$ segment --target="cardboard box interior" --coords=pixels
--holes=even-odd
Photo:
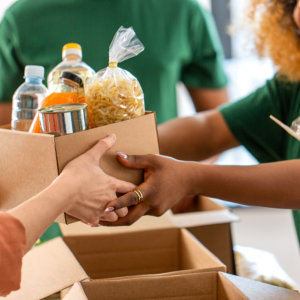
[[[230,300],[234,299],[241,300],[251,299],[256,300],[277,300],[281,299],[290,300],[299,299],[300,296],[298,292],[285,289],[269,285],[220,272],[206,272],[202,273],[194,273],[174,276],[166,275],[142,276],[138,277],[97,280],[87,282],[75,283],[63,300],[99,300],[119,300],[164,299],[199,300],[199,299],[212,300]]]
[[[6,299],[15,300],[41,299],[60,291],[78,281],[90,278],[95,279],[124,276],[161,273],[174,274],[186,274],[192,272],[215,271],[226,271],[225,266],[212,254],[205,248],[186,230],[177,228],[160,229],[104,235],[74,236],[64,237],[64,241],[59,237],[33,249],[26,254],[23,261],[21,289],[10,294]]]
[[[142,174],[141,170],[128,169],[118,163],[115,156],[117,151],[122,151],[128,154],[155,154],[159,153],[155,113],[148,112],[146,115],[133,119],[68,135],[57,137],[45,134],[32,134],[25,132],[0,129],[0,154],[2,158],[0,165],[0,170],[1,174],[6,174],[2,178],[0,185],[0,209],[5,211],[21,203],[39,192],[50,184],[58,175],[66,164],[74,158],[83,153],[96,143],[99,139],[104,137],[111,133],[117,134],[117,142],[103,157],[100,164],[101,168],[108,174],[124,180],[138,184],[142,179]],[[60,218],[59,221],[64,222],[64,218]]]
[[[165,229],[147,230],[143,231],[116,233],[108,235],[94,236],[64,236],[64,240],[83,268],[92,279],[147,274],[161,273],[179,271],[194,269],[209,270],[214,269],[221,270],[225,270],[224,265],[206,249],[190,234],[187,231],[176,228],[167,228]]]
[[[207,197],[199,196],[195,200],[187,210],[189,210],[189,212],[174,214],[171,215],[171,219],[177,227],[184,228],[191,232],[201,243],[221,260],[227,267],[227,272],[234,274],[236,273],[233,249],[233,244],[231,230],[231,222],[237,221],[238,217],[230,212],[227,208]]]

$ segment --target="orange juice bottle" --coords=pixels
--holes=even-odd
[[[76,103],[80,101],[78,94],[79,89],[83,87],[83,82],[81,76],[71,72],[65,71],[60,74],[59,83],[54,91],[43,100],[39,108],[60,104]],[[30,127],[29,132],[34,133],[41,133],[39,117],[37,112]]]

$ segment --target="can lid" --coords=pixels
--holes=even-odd
[[[26,65],[25,68],[24,74],[25,78],[27,76],[39,77],[43,79],[44,77],[44,68],[43,66],[35,65]]]
[[[69,44],[65,44],[62,49],[62,56],[63,60],[67,55],[76,55],[82,58],[82,50],[81,46],[77,43],[67,43]]]
[[[41,113],[61,113],[77,111],[84,110],[87,108],[87,104],[85,103],[70,103],[68,104],[64,104],[54,105],[42,108],[41,107],[38,111]]]
[[[64,78],[72,81],[76,83],[81,87],[83,87],[83,81],[80,75],[77,74],[72,72],[67,71],[63,71],[60,76],[59,79]]]

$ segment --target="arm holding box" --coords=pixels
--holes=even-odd
[[[59,214],[65,212],[81,220],[94,226],[98,225],[100,218],[107,220],[114,221],[118,219],[118,216],[123,216],[127,214],[127,209],[116,213],[105,214],[104,210],[108,202],[116,198],[116,192],[124,193],[130,191],[135,187],[133,184],[119,180],[105,174],[99,167],[99,161],[101,157],[106,151],[112,147],[116,139],[114,135],[111,135],[106,138],[99,141],[95,146],[85,153],[72,161],[66,166],[62,172],[52,183],[52,184],[40,193],[8,212],[21,221],[25,228],[26,232],[26,241],[25,252],[29,250],[34,243]]]
[[[299,199],[300,191],[299,184],[300,176],[299,172],[300,164],[300,160],[294,160],[248,166],[225,166],[179,161],[171,158],[156,155],[136,156],[127,156],[122,153],[118,156],[119,161],[125,166],[133,168],[145,169],[145,181],[138,188],[144,197],[141,203],[137,193],[131,192],[110,203],[109,207],[116,209],[127,206],[132,206],[127,216],[111,224],[108,222],[100,222],[104,225],[129,225],[133,223],[145,214],[159,216],[180,201],[184,196],[198,194],[244,204],[279,208],[300,209],[300,203]]]

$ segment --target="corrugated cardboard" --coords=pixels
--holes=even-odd
[[[32,134],[25,132],[13,131],[6,129],[0,129],[0,154],[1,158],[0,167],[0,171],[3,175],[0,184],[0,210],[7,210],[21,203],[39,192],[51,183],[69,161],[83,153],[96,143],[99,139],[104,137],[111,133],[117,134],[117,142],[103,157],[101,164],[102,169],[108,174],[124,180],[138,184],[142,179],[142,170],[129,169],[124,167],[118,163],[115,156],[117,151],[122,151],[128,154],[155,154],[159,153],[155,115],[154,113],[147,113],[146,115],[133,119],[68,135],[57,137],[52,135],[38,134]],[[63,222],[64,218],[57,220]]]
[[[71,285],[76,282],[87,278],[98,279],[126,276],[162,273],[173,275],[207,271],[225,271],[225,266],[193,237],[190,233],[183,229],[175,228],[160,229],[123,233],[106,234],[97,236],[88,235],[63,237],[67,247],[60,238],[55,239],[31,250],[24,258],[24,263],[22,271],[22,281],[20,290],[12,293],[7,299],[12,300],[39,299],[50,295]]]
[[[187,272],[192,269],[211,270],[218,270],[225,271],[225,266],[218,259],[205,248],[189,233],[185,230],[174,228],[159,229],[130,232],[125,232],[95,236],[63,236],[64,240],[79,262],[91,278],[104,278],[135,275],[160,273],[171,272]]]
[[[25,255],[23,259],[21,287],[18,291],[13,292],[4,298],[0,296],[0,299],[11,300],[24,300],[41,299],[59,291],[67,286],[71,285],[75,282],[88,278],[87,274],[82,268],[72,253],[65,244],[61,238],[56,238],[38,247],[34,248]]]
[[[168,275],[158,275],[111,279],[90,281],[88,282],[76,283],[64,298],[64,300],[99,300],[121,300],[164,299],[197,300],[201,299],[206,300],[276,300],[293,300],[300,299],[300,294],[297,292],[250,280],[220,272],[206,272],[202,273],[198,273],[172,276]]]
[[[198,196],[194,204],[187,213],[172,214],[171,217],[175,225],[181,228],[185,228],[191,232],[199,241],[222,261],[227,267],[227,271],[230,273],[235,274],[235,267],[231,229],[231,222],[237,221],[238,217],[232,213],[227,208],[206,197]]]

